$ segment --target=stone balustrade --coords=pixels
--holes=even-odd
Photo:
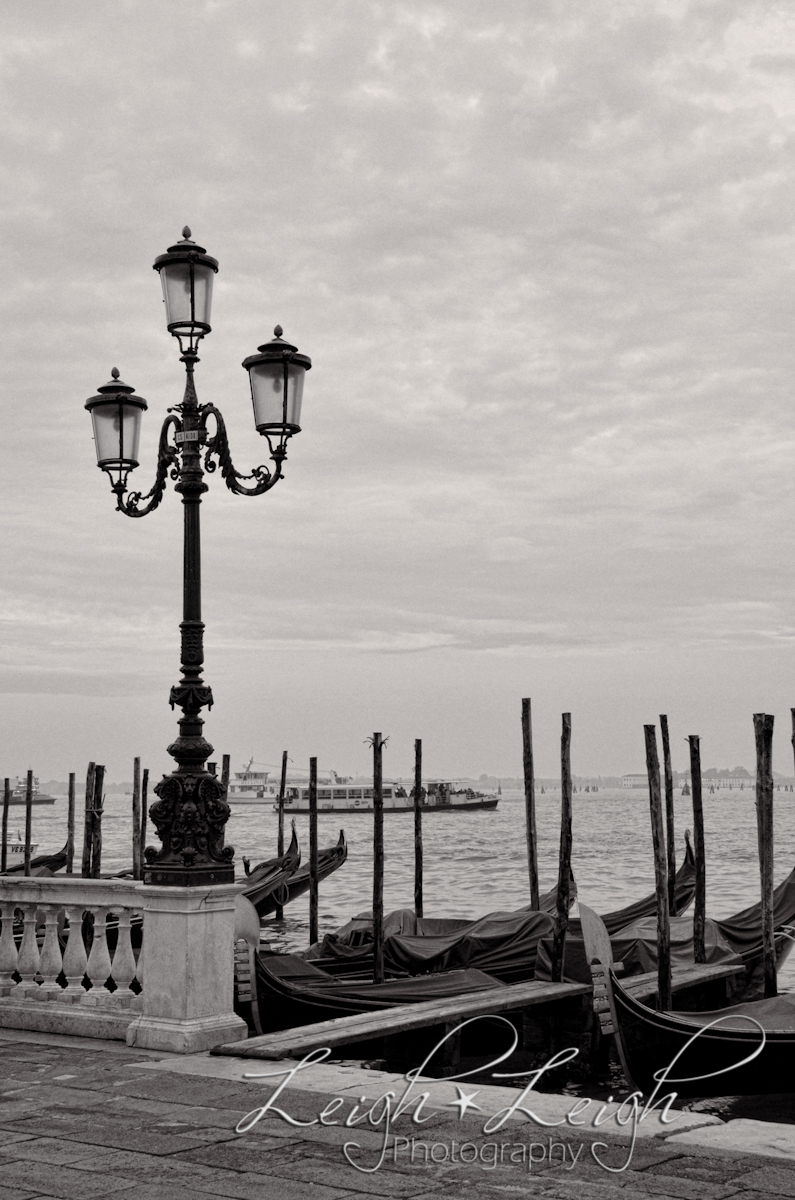
[[[134,953],[131,932],[134,919],[141,923],[144,910],[141,883],[127,880],[86,880],[78,877],[30,878],[0,877],[0,1026],[123,1039],[134,1016],[143,1011],[143,997],[130,987],[134,980],[143,985],[143,938],[136,936],[140,949]]]
[[[259,924],[251,904],[239,895],[243,886],[230,884],[201,887],[162,887],[125,880],[88,880],[77,877],[26,878],[0,875],[0,1026],[54,1033],[125,1040],[129,1046],[187,1054],[248,1036],[245,1022],[233,1012],[233,957],[237,910],[244,909],[244,925],[253,919],[255,939]],[[143,916],[142,943],[136,954],[130,928]],[[145,949],[146,985],[142,970]],[[92,936],[86,932],[93,917]],[[131,988],[136,979],[142,990]]]

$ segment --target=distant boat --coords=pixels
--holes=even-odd
[[[10,794],[10,805],[20,805],[24,806],[26,802],[26,780],[22,780],[17,776],[16,784]],[[32,805],[40,805],[44,804],[51,805],[55,803],[55,797],[47,795],[41,792],[39,788],[39,779],[34,776],[32,783]]]
[[[24,864],[25,843],[18,829],[16,841],[9,839],[6,844],[7,865],[8,869],[19,864]],[[31,843],[30,849],[31,857],[34,855],[38,847],[38,843]]]
[[[691,796],[691,790],[686,781],[681,790],[681,796]]]

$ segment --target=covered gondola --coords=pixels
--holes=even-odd
[[[609,936],[596,913],[580,905],[588,956],[604,966],[608,1005],[624,1071],[630,1085],[648,1097],[658,1088],[658,1096],[675,1091],[678,1097],[733,1095],[790,1092],[795,1064],[795,995],[790,994],[733,1005],[722,1009],[703,1012],[656,1011],[632,997],[613,970]]]
[[[391,979],[379,984],[362,980],[334,979],[295,955],[273,954],[260,951],[255,960],[255,984],[249,1004],[257,1004],[258,1014],[257,1031],[268,1032],[396,1006],[503,987],[501,981],[477,969],[461,969],[439,974]],[[250,1019],[251,1011],[238,1002],[238,1011]]]
[[[514,911],[490,913],[476,920],[453,918],[417,918],[411,909],[401,909],[387,915],[384,922],[384,961],[386,973],[419,975],[469,967],[477,968],[507,983],[519,982],[534,978],[539,944],[553,938],[557,891],[555,887],[541,897],[538,910],[533,910],[529,905]],[[301,956],[333,976],[372,973],[372,913],[359,915]],[[609,929],[617,931],[634,919],[654,913],[657,899],[653,894],[623,908],[606,914],[604,919]],[[681,910],[692,901],[695,887],[695,862],[688,839],[685,858],[676,876],[677,907]],[[569,927],[574,938],[581,936],[579,921],[570,917]],[[576,899],[576,883],[571,877],[570,903]]]
[[[738,1000],[751,1001],[762,996],[762,930],[761,903],[757,903],[728,918],[720,920],[707,918],[705,922],[706,963],[737,962],[745,966],[745,975],[734,982],[734,994]],[[641,974],[657,968],[656,901],[652,914],[618,927],[601,917],[611,937],[613,957],[623,963],[625,975]],[[795,924],[795,869],[774,891],[774,911],[773,916],[777,969],[781,967],[792,949],[793,941],[790,934]],[[565,946],[564,980],[568,982],[590,983],[590,973],[580,920],[571,918]],[[672,965],[681,966],[694,961],[693,940],[693,923],[690,917],[670,917],[670,937]],[[551,939],[545,939],[539,947],[536,973],[538,978],[550,979]]]

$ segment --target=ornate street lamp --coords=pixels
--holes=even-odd
[[[204,626],[201,619],[200,508],[202,493],[208,490],[203,475],[219,468],[227,487],[238,495],[257,496],[269,491],[281,478],[288,438],[299,432],[303,381],[312,361],[283,339],[281,327],[275,326],[275,337],[242,363],[249,374],[256,429],[267,439],[274,468],[258,466],[245,476],[232,464],[223,417],[215,405],[198,403],[193,379],[199,341],[209,333],[213,280],[219,264],[190,238],[187,226],[182,239],[153,263],[162,281],[168,331],[177,338],[187,376],[183,402],[169,409],[161,430],[155,483],[149,493],[127,492],[128,474],[137,467],[141,420],[148,403],[113,370],[111,379],[85,405],[91,415],[99,467],[108,473],[119,510],[132,518],[148,515],[161,503],[169,474],[184,505],[183,619],[181,625],[181,681],[171,689],[170,704],[182,709],[178,738],[168,748],[178,768],[154,787],[159,798],[149,811],[163,847],[145,849],[144,883],[191,886],[234,882],[233,848],[224,846],[224,828],[230,813],[222,783],[204,767],[214,748],[203,738],[201,710],[213,706],[212,691],[202,680]]]

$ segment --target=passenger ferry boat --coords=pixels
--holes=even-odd
[[[463,785],[444,781],[433,781],[428,784],[427,793],[421,800],[421,811],[472,811],[496,808],[500,798],[495,795],[489,796]],[[344,780],[335,779],[332,786],[317,784],[317,807],[319,812],[373,812],[373,786],[355,786]],[[386,782],[382,787],[384,813],[412,813],[414,808],[413,798],[402,785]],[[309,787],[302,785],[287,787],[285,793],[285,813],[309,812]]]
[[[278,801],[279,785],[269,779],[269,771],[251,770],[254,765],[253,758],[241,772],[235,772],[233,777],[228,786],[227,801],[237,805],[248,804],[261,805]]]
[[[427,783],[427,793],[421,800],[422,811],[471,811],[496,809],[500,797],[476,791],[462,782],[434,780]],[[329,779],[317,783],[317,806],[319,812],[373,812],[373,786],[354,785],[349,778],[340,776],[333,771],[328,773]],[[235,772],[228,788],[227,800],[232,806],[272,804],[274,810],[278,810],[279,782],[271,779],[269,771],[252,770],[254,764],[252,759],[242,772]],[[413,798],[402,785],[387,781],[382,788],[384,812],[413,812]],[[288,779],[285,790],[284,812],[297,813],[309,811],[309,787],[305,779],[299,781]]]

